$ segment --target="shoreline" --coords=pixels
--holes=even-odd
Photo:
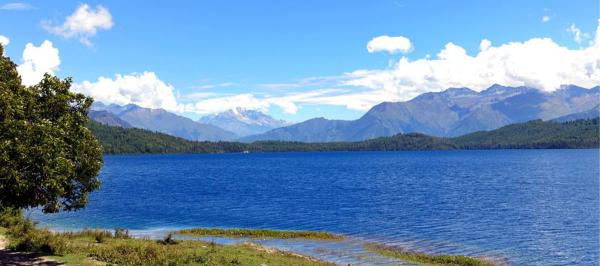
[[[430,254],[405,250],[401,248],[370,240],[363,240],[348,236],[322,232],[308,231],[253,229],[230,229],[208,228],[197,228],[173,230],[174,228],[163,228],[152,230],[132,230],[127,232],[133,241],[160,241],[167,235],[173,234],[173,240],[187,242],[213,243],[225,247],[236,247],[240,245],[252,245],[266,249],[270,249],[316,260],[326,263],[332,263],[336,265],[380,265],[410,263],[416,263],[424,265],[504,265],[502,258],[483,254],[474,256],[446,255],[434,253]],[[54,227],[51,231],[64,235],[72,234],[77,232],[97,230],[109,232],[112,230],[100,229],[70,229]],[[451,264],[435,264],[440,257],[445,258]],[[402,251],[397,253],[383,252],[372,247],[381,247],[385,250]],[[415,255],[422,260],[414,260]]]

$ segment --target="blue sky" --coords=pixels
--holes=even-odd
[[[583,77],[575,75],[579,68],[590,68],[587,57],[599,55],[594,47],[600,9],[598,1],[398,1],[145,1],[63,1],[0,2],[0,35],[9,39],[5,54],[21,65],[30,60],[42,70],[45,60],[46,50],[26,58],[23,53],[28,43],[38,48],[47,40],[58,50],[59,66],[50,65],[52,72],[60,77],[73,77],[77,89],[96,98],[113,99],[119,104],[129,101],[150,107],[162,107],[195,119],[207,112],[214,112],[238,105],[267,112],[275,117],[292,121],[301,121],[315,117],[335,119],[357,119],[372,105],[385,100],[396,101],[409,99],[423,92],[441,90],[450,86],[467,86],[477,90],[493,84],[538,86],[545,90],[557,89],[557,84],[572,83],[583,86],[598,85],[598,65],[592,66],[592,74]],[[536,38],[550,38],[551,42],[528,43],[526,48],[533,51],[544,50],[549,57],[565,51],[564,57],[580,59],[568,63],[575,66],[556,75],[558,67],[545,70],[544,75],[566,77],[549,83],[533,69],[540,68],[534,64],[526,68],[490,69],[489,79],[467,75],[460,81],[444,76],[448,69],[460,69],[459,75],[471,72],[465,67],[471,59],[460,56],[462,48],[471,58],[487,50],[491,55],[477,59],[484,64],[501,64],[500,54],[518,58],[520,47],[509,43],[525,43]],[[96,15],[97,28],[70,31],[64,22],[86,3],[89,7],[87,15]],[[410,49],[394,52],[384,43],[379,52],[369,52],[366,45],[378,36],[403,37],[410,41]],[[438,62],[423,61],[421,65],[416,65],[416,60],[436,60],[443,49],[460,57],[446,56],[443,69]],[[481,45],[484,39],[489,41],[492,47],[507,45],[504,51],[493,52]],[[435,74],[411,73],[420,66],[435,70]],[[102,15],[98,6],[104,8],[112,21],[99,21]],[[525,65],[537,58],[546,58],[544,53],[525,61]],[[115,86],[111,92],[103,91],[104,86]],[[558,64],[565,61],[558,58],[549,63]],[[126,94],[112,98],[110,92]],[[522,65],[514,58],[513,65]],[[161,100],[175,97],[167,103]]]

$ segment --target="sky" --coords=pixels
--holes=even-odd
[[[91,96],[97,101],[120,104],[134,103],[144,107],[165,109],[191,119],[237,107],[262,111],[276,118],[296,122],[318,117],[333,119],[357,119],[373,106],[384,101],[407,101],[422,93],[441,91],[451,87],[467,87],[480,92],[494,84],[533,87],[545,91],[557,90],[563,84],[573,84],[588,88],[600,85],[600,40],[598,36],[600,12],[600,2],[595,0],[553,1],[442,1],[424,0],[368,1],[154,1],[62,1],[0,2],[0,41],[5,47],[5,54],[18,64],[24,85],[35,85],[47,71],[62,78],[73,77],[72,90]]]

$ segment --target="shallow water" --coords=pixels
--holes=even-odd
[[[264,228],[287,230],[321,230],[352,236],[355,240],[378,241],[416,251],[493,257],[514,265],[596,265],[599,258],[599,150],[497,150],[488,151],[345,152],[333,153],[225,154],[201,155],[106,156],[101,175],[102,189],[93,193],[85,211],[47,215],[33,211],[33,216],[52,228],[75,229],[86,227],[114,228],[125,227],[141,232],[151,233],[191,227]],[[303,246],[317,255],[338,262],[348,262],[337,252],[315,252],[315,247],[302,243],[282,248],[290,250]],[[363,260],[360,264],[378,264]]]

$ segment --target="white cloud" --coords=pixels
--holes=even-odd
[[[339,76],[310,78],[287,84],[258,84],[257,87],[269,93],[247,93],[235,95],[208,91],[179,95],[173,87],[159,80],[154,73],[133,74],[126,76],[117,75],[115,79],[100,78],[96,83],[85,82],[81,84],[75,84],[74,88],[94,97],[101,102],[122,104],[135,103],[145,107],[166,109],[177,112],[192,112],[202,114],[220,112],[237,107],[265,111],[272,107],[278,107],[287,113],[293,114],[305,106],[318,105],[330,105],[345,106],[349,109],[366,111],[373,106],[384,101],[402,101],[409,100],[423,93],[441,91],[451,87],[467,87],[477,91],[485,89],[495,83],[508,86],[526,86],[548,91],[557,90],[562,84],[574,84],[589,88],[600,84],[600,26],[595,39],[588,47],[574,50],[559,45],[547,38],[536,38],[523,42],[512,42],[494,47],[489,40],[482,40],[476,55],[469,55],[465,49],[453,43],[448,43],[438,54],[415,60],[411,60],[405,57],[393,62],[388,68],[371,70],[359,70]],[[215,89],[228,84],[209,85]]]
[[[0,35],[0,44],[2,44],[4,46],[8,45],[10,41],[9,42],[9,38],[4,36]]]
[[[245,94],[222,96],[216,96],[212,98],[202,100],[195,103],[190,103],[185,105],[185,112],[194,112],[200,114],[215,113],[225,111],[237,107],[242,107],[246,109],[259,110],[265,112],[271,107],[274,106],[281,108],[284,113],[295,114],[302,107],[297,104],[315,105],[322,104],[328,104],[348,106],[350,108],[361,105],[357,102],[359,98],[369,98],[369,96],[357,95],[338,95],[344,90],[336,89],[327,89],[323,90],[314,90],[306,92],[295,93],[291,93],[283,95],[265,95],[262,97],[256,97],[256,95],[249,93]],[[180,99],[189,97],[187,95],[183,95]],[[364,107],[357,107],[356,109],[364,110]]]
[[[83,83],[72,85],[72,90],[76,92],[80,92],[92,97],[97,101],[109,104],[112,103],[123,105],[131,103],[148,108],[162,108],[169,111],[178,112],[183,111],[183,105],[176,102],[176,92],[173,86],[169,85],[162,81],[152,72],[144,72],[141,74],[134,73],[129,75],[123,75],[117,74],[114,79],[101,77],[95,82],[84,81]]]
[[[585,33],[582,33],[580,29],[576,27],[574,23],[568,28],[567,27],[567,32],[568,32],[574,36],[574,41],[578,43],[580,43],[585,39],[589,38],[590,37],[589,34]]]
[[[597,32],[595,43],[584,49],[571,50],[566,47],[562,47],[548,38],[535,38],[525,42],[513,42],[495,47],[485,40],[481,42],[480,47],[481,51],[475,56],[469,56],[463,48],[452,43],[448,43],[445,48],[441,50],[436,59],[430,59],[426,58],[413,61],[405,57],[401,59],[391,68],[380,70],[359,70],[346,74],[351,79],[342,82],[343,85],[355,86],[361,88],[368,88],[374,93],[387,94],[390,99],[408,100],[422,93],[434,91],[441,91],[451,87],[467,87],[480,92],[494,83],[510,86],[525,86],[537,88],[546,91],[554,91],[564,84],[574,84],[586,87],[592,87],[600,84],[600,40]]]
[[[26,10],[37,9],[37,8],[27,3],[9,3],[2,5],[0,8],[2,10]]]
[[[550,21],[551,17],[547,15],[544,15],[542,18],[541,22],[544,23]]]
[[[201,114],[221,112],[238,107],[255,110],[267,111],[271,104],[267,101],[263,99],[259,99],[255,97],[251,94],[237,94],[239,95],[220,97],[202,100],[195,103],[185,104],[185,112],[193,112]]]
[[[42,79],[44,74],[47,73],[54,75],[55,71],[59,70],[60,61],[58,49],[53,47],[52,42],[45,40],[39,47],[35,47],[32,43],[28,43],[23,53],[22,60],[23,63],[17,67],[17,71],[21,76],[23,85],[35,85]]]
[[[108,9],[100,5],[97,6],[95,10],[86,4],[81,4],[73,14],[67,17],[64,23],[59,26],[52,26],[50,21],[42,21],[42,27],[52,33],[68,38],[78,38],[80,42],[90,46],[91,44],[88,38],[95,36],[99,29],[108,30],[114,26],[113,18]]]
[[[488,49],[491,45],[491,41],[490,41],[486,39],[482,40],[479,47],[481,51],[484,51]]]
[[[233,84],[235,83],[231,83],[227,82],[229,83],[225,83],[210,85],[192,86],[188,86],[187,88],[195,89],[199,89],[202,90],[215,88],[220,87],[227,87],[235,85]]]
[[[220,96],[211,95],[209,99],[186,105],[186,112],[214,113],[237,107],[264,111],[273,106],[279,106],[287,113],[294,114],[304,105],[330,105],[345,106],[349,109],[365,111],[375,105],[385,101],[406,101],[426,92],[442,91],[451,87],[467,87],[480,92],[495,83],[508,86],[527,86],[546,91],[554,91],[564,84],[574,84],[590,88],[600,84],[600,38],[597,32],[596,42],[584,49],[571,50],[557,44],[550,39],[535,38],[525,42],[513,42],[494,47],[489,40],[482,40],[479,47],[480,51],[474,56],[467,54],[466,50],[455,44],[449,43],[435,56],[412,61],[405,57],[393,63],[389,68],[378,70],[359,70],[336,77],[311,78],[300,80],[296,83],[286,84],[260,84],[259,87],[270,89],[284,88],[284,90],[274,90],[276,94],[258,96],[251,94]],[[287,89],[302,90],[314,85],[330,87],[325,89],[316,89],[300,92],[293,92]]]
[[[284,113],[291,114],[296,114],[299,108],[294,102],[280,99],[276,99],[273,103],[275,105],[279,107],[283,110]]]
[[[380,36],[375,38],[368,42],[367,47],[368,52],[371,53],[383,51],[386,51],[392,54],[399,52],[405,54],[410,52],[414,49],[409,39],[401,36],[395,37],[384,36]]]
[[[180,101],[188,102],[189,101],[198,101],[213,97],[222,96],[221,94],[213,92],[194,92],[196,93],[192,93],[180,95],[181,96],[177,99]]]

